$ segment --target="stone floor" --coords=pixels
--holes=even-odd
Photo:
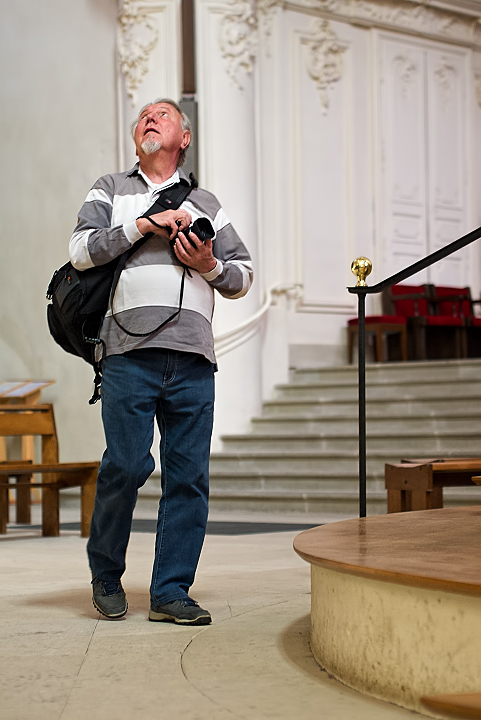
[[[76,532],[64,531],[60,538],[41,538],[38,531],[10,528],[8,535],[0,537],[0,645],[1,649],[0,720],[145,720],[158,717],[173,720],[227,720],[235,718],[254,720],[391,720],[412,717],[413,713],[356,693],[332,679],[316,665],[309,648],[309,567],[291,550],[296,531],[241,535],[208,535],[192,595],[213,613],[213,625],[202,628],[187,628],[147,621],[149,576],[155,538],[151,532],[132,533],[124,582],[129,602],[129,614],[119,622],[100,618],[92,606],[84,541]]]

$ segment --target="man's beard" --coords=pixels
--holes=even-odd
[[[161,147],[161,142],[152,138],[148,138],[141,143],[141,148],[144,153],[148,155],[152,154],[158,151]]]

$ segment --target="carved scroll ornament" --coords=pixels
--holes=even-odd
[[[306,62],[308,73],[315,82],[320,96],[323,114],[327,114],[329,103],[328,91],[342,77],[342,54],[346,48],[341,46],[337,37],[329,24],[327,20],[317,20],[314,24],[311,36],[302,38],[302,43],[307,47]]]
[[[481,107],[481,74],[476,74],[475,77],[475,89],[476,99],[479,106]]]
[[[251,73],[257,50],[257,32],[258,22],[255,3],[248,0],[235,0],[229,6],[229,11],[222,17],[219,27],[219,43],[222,55],[226,65],[226,69],[228,74],[239,89],[243,89],[239,78],[239,74],[242,68],[246,73]]]
[[[151,16],[152,9],[161,9],[157,8],[150,8],[137,0],[123,0],[118,18],[119,30],[119,38],[118,43],[120,64],[121,70],[124,74],[127,94],[134,106],[136,102],[136,93],[149,69],[149,58],[158,41],[158,28],[155,20]]]
[[[219,25],[219,44],[222,56],[226,65],[226,70],[228,74],[239,89],[243,88],[240,76],[242,71],[248,74],[252,72],[258,49],[260,29],[268,40],[272,30],[272,12],[278,3],[278,0],[232,0],[226,8]]]

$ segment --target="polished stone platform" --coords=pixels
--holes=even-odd
[[[481,690],[481,557],[479,550],[481,532],[481,508],[467,507],[392,514],[344,521],[305,531],[296,537],[294,547],[300,556],[311,564],[311,647],[318,663],[334,676],[351,687],[374,696],[424,713],[429,712],[419,701],[422,696],[446,693],[473,693]]]

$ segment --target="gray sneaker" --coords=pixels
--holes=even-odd
[[[122,617],[126,614],[128,607],[126,596],[120,581],[103,581],[97,577],[92,580],[93,594],[92,602],[95,608],[104,616],[110,618],[118,618]]]
[[[188,600],[175,600],[165,604],[156,606],[151,604],[149,615],[149,621],[162,621],[173,622],[184,625],[206,625],[211,623],[211,616],[209,612],[203,609],[194,601],[190,599]]]

